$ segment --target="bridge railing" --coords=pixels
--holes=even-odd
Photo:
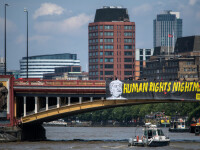
[[[106,82],[105,81],[95,80],[51,80],[35,79],[15,79],[14,82],[14,86],[80,86],[78,87],[83,86],[89,86],[100,87],[104,87],[106,86]]]

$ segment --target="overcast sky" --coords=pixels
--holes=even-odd
[[[19,70],[19,61],[21,58],[26,56],[26,14],[24,11],[24,7],[28,9],[29,15],[29,56],[49,54],[68,53],[76,53],[81,62],[81,66],[85,72],[86,66],[88,63],[88,23],[93,22],[96,10],[97,9],[103,6],[121,6],[128,9],[129,16],[131,21],[136,23],[136,48],[153,48],[153,19],[155,19],[157,14],[165,10],[180,11],[180,15],[183,20],[183,36],[200,35],[200,0],[127,0],[0,0],[0,57],[4,57],[4,4],[6,3],[10,5],[7,9],[7,70]]]

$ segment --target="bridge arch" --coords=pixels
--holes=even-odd
[[[58,108],[54,108],[36,113],[31,114],[21,118],[22,123],[25,124],[40,124],[44,122],[52,121],[57,119],[66,117],[72,115],[74,115],[87,112],[110,108],[123,106],[132,105],[155,103],[174,103],[179,102],[181,101],[169,100],[147,100],[143,99],[145,100],[103,100],[89,101],[82,103],[78,103],[70,105],[66,105]]]

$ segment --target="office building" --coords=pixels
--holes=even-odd
[[[77,54],[63,53],[61,54],[43,55],[32,56],[28,57],[28,76],[30,78],[43,78],[43,74],[50,73],[54,73],[56,67],[75,66],[80,66],[80,60],[77,59]],[[22,78],[26,78],[27,76],[27,58],[25,57],[23,57],[20,61],[20,77]]]
[[[141,77],[143,74],[143,68],[146,67],[146,61],[149,60],[150,56],[152,56],[154,52],[154,49],[149,49],[139,48],[141,49],[136,49],[135,54],[135,78],[136,80],[140,78],[141,78]]]
[[[158,14],[156,18],[153,22],[153,42],[154,47],[165,46],[169,46],[173,47],[175,44],[177,38],[182,37],[182,19],[180,19],[180,13],[178,12],[173,12],[169,10],[166,10],[159,14]]]
[[[134,73],[135,51],[135,22],[130,22],[128,13],[126,8],[118,7],[112,7],[114,6],[107,7],[107,6],[96,10],[94,22],[89,23],[88,31],[89,41],[88,40],[89,48],[89,79],[92,80],[104,80],[117,78],[121,80],[125,80],[131,77],[133,78],[135,77]]]
[[[149,80],[155,80],[153,79],[160,80],[176,80],[199,81],[200,77],[200,36],[190,36],[188,37],[184,37],[178,38],[175,47],[175,54],[171,55],[164,55],[156,53],[154,53],[154,56],[151,56],[149,61],[146,64],[146,66],[143,71],[143,77],[147,78]]]
[[[88,80],[88,73],[86,72],[82,72],[81,70],[81,66],[69,66],[65,67],[59,67],[55,68],[55,69],[54,73],[48,73],[43,75],[43,79],[48,79],[63,80]]]

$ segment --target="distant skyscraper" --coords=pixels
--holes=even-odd
[[[153,22],[153,33],[154,43],[154,47],[163,46],[174,46],[177,38],[180,37],[182,37],[182,19],[180,19],[180,13],[178,12],[173,12],[169,10],[163,12],[162,13],[157,15],[157,17]],[[168,42],[169,39],[169,44]]]
[[[89,78],[92,80],[100,80],[113,79],[116,77],[121,80],[130,78],[134,78],[134,71],[135,53],[134,55],[135,49],[135,22],[130,22],[128,13],[126,8],[109,6],[111,7],[105,7],[96,10],[96,14],[95,17],[94,22],[89,24],[89,32],[88,30],[89,38]]]

